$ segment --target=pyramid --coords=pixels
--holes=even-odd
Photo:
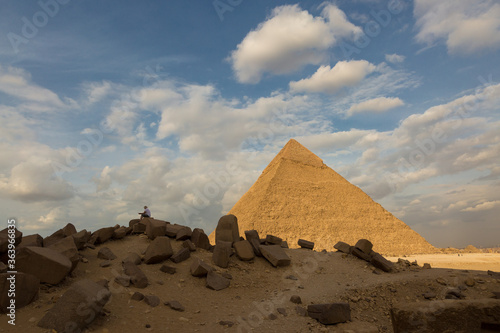
[[[264,170],[258,179],[228,213],[237,216],[241,235],[246,230],[256,229],[263,238],[268,234],[276,235],[287,241],[290,247],[296,247],[299,238],[315,242],[315,249],[331,251],[339,240],[353,245],[361,238],[369,239],[374,245],[373,250],[386,255],[396,255],[437,252],[435,248],[416,232],[373,200],[359,188],[349,182],[329,167],[317,156],[292,138]],[[214,232],[210,236],[213,243]]]

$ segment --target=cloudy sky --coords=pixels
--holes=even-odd
[[[0,208],[5,219],[16,216],[19,229],[27,234],[40,233],[43,237],[69,222],[91,230],[115,224],[127,224],[146,203],[155,217],[212,231],[219,217],[230,209],[258,177],[266,165],[290,138],[295,138],[325,161],[330,166],[438,247],[491,246],[500,243],[500,114],[500,3],[488,0],[336,1],[331,2],[266,0],[120,1],[43,0],[35,1],[3,1],[0,16]]]

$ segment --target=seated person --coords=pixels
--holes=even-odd
[[[144,206],[144,212],[140,213],[137,213],[141,215],[140,219],[142,219],[144,217],[151,217],[151,213],[148,207],[146,206]]]

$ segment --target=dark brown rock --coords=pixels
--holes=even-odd
[[[214,264],[218,266],[223,268],[227,268],[229,264],[229,260],[232,253],[232,242],[228,242],[219,240],[216,245],[213,254],[212,258],[214,262]]]
[[[182,247],[179,251],[174,254],[170,259],[172,262],[177,263],[184,261],[190,258],[190,250],[187,248]]]
[[[370,263],[377,268],[378,268],[385,272],[389,272],[393,271],[394,267],[394,264],[388,260],[378,253],[372,251]]]
[[[120,227],[114,230],[112,238],[115,239],[120,239],[124,238],[127,234],[128,232],[128,228],[126,227]]]
[[[165,236],[167,223],[164,221],[156,220],[152,218],[143,218],[142,223],[146,224],[146,228],[145,232],[149,239],[154,240],[156,237],[161,236]]]
[[[149,282],[147,277],[141,269],[136,265],[131,262],[124,262],[123,264],[123,268],[125,275],[129,276],[131,282],[135,287],[140,288],[145,288],[147,287]]]
[[[117,258],[117,256],[107,247],[102,247],[98,252],[97,256],[99,259],[108,260],[113,260]]]
[[[237,257],[241,260],[244,261],[252,260],[255,256],[252,246],[249,241],[245,240],[241,240],[243,241],[238,241],[233,244]]]
[[[476,300],[439,300],[426,302],[397,304],[391,310],[391,316],[394,333],[400,333],[427,332],[431,333],[452,332],[482,332],[481,329],[490,325],[496,328],[496,332],[500,326],[500,300],[488,299],[478,299]]]
[[[314,247],[314,242],[308,241],[303,239],[299,239],[298,241],[298,245],[302,248],[311,249],[311,251]]]
[[[496,279],[500,279],[500,272],[496,272],[489,270],[487,272],[488,276],[489,275]]]
[[[1,260],[0,263],[0,273],[6,273],[8,270],[7,265],[2,262]]]
[[[266,244],[271,245],[280,245],[281,247],[282,240],[281,238],[273,235],[266,235]]]
[[[190,267],[190,271],[192,276],[198,277],[202,277],[207,276],[208,272],[213,271],[213,269],[210,265],[206,264],[203,260],[196,258]]]
[[[43,238],[38,234],[32,234],[34,235],[23,236],[21,241],[20,243],[16,248],[24,247],[25,246],[33,246],[42,247],[43,245]]]
[[[71,261],[72,265],[70,272],[72,272],[77,266],[80,261],[80,256],[77,248],[75,244],[72,236],[68,236],[49,246],[46,248],[52,249],[67,257]]]
[[[295,310],[296,310],[297,315],[305,317],[306,315],[307,317],[307,312],[306,308],[305,308],[301,306],[296,306]]]
[[[280,245],[260,245],[259,249],[264,257],[275,267],[286,266],[290,265],[291,260]]]
[[[0,313],[12,313],[12,308],[14,313],[16,309],[19,309],[35,301],[38,297],[40,281],[36,276],[30,274],[20,273],[9,274],[5,273],[0,274]],[[15,297],[9,297],[9,293],[15,292]],[[11,299],[15,299],[15,303],[11,305]]]
[[[160,271],[165,272],[163,273],[174,274],[176,273],[176,267],[168,266],[170,265],[163,264],[160,269]]]
[[[115,227],[107,227],[99,229],[92,234],[90,240],[88,241],[92,244],[101,244],[111,239],[115,230]]]
[[[237,217],[231,214],[220,217],[215,232],[216,245],[221,241],[228,242],[232,243],[239,240],[239,231],[238,226]]]
[[[139,223],[134,223],[132,227],[132,234],[141,234],[145,232],[146,232],[146,224],[142,222],[137,222]]]
[[[173,300],[171,301],[165,302],[164,304],[168,306],[172,309],[176,311],[183,312],[185,311],[184,305],[183,307],[178,301]]]
[[[38,247],[23,247],[16,252],[16,268],[18,272],[22,272],[33,275],[40,279],[40,282],[48,283],[55,285],[62,281],[70,271],[72,267],[71,261],[64,255],[50,248]]]
[[[349,254],[350,252],[351,254],[351,246],[349,244],[342,242],[337,242],[333,247],[337,249],[338,251]]]
[[[160,300],[158,296],[154,295],[147,295],[149,296],[145,296],[144,299],[145,302],[152,307],[155,307],[159,305],[160,304]]]
[[[0,253],[4,253],[8,251],[9,240],[8,229],[8,228],[6,228],[0,231]],[[15,228],[14,229],[15,239],[14,244],[16,247],[21,243],[22,239],[22,232],[21,232]]]
[[[193,252],[196,251],[196,247],[190,239],[188,239],[184,241],[183,240],[182,247],[189,249],[189,251]]]
[[[351,254],[359,258],[360,259],[364,260],[368,262],[372,261],[371,260],[371,257],[365,253],[361,250],[355,247],[354,246],[351,250]]]
[[[288,241],[284,241],[284,239],[281,244],[281,247],[284,248],[289,248],[289,246],[287,242]]]
[[[302,303],[301,298],[300,296],[296,295],[292,295],[290,299],[291,302],[293,303],[300,304]]]
[[[186,226],[186,227],[181,228],[177,233],[176,236],[176,240],[179,241],[183,241],[191,238],[192,232],[191,228]]]
[[[287,316],[287,312],[285,308],[277,308],[277,310],[276,308],[277,312],[286,317]]]
[[[172,238],[176,238],[178,232],[184,228],[185,227],[177,224],[167,224],[166,227],[166,231],[165,235]]]
[[[169,238],[165,236],[156,237],[148,247],[144,256],[144,262],[147,264],[152,264],[159,263],[168,259],[173,255],[173,252]]]
[[[131,262],[136,265],[142,264],[141,263],[141,257],[136,253],[130,253],[127,257],[122,260],[122,263],[127,262]]]
[[[109,260],[105,260],[107,261],[103,261],[98,265],[103,268],[108,267],[110,267],[112,264],[113,263]]]
[[[312,318],[317,320],[323,324],[328,325],[346,322],[351,320],[351,312],[350,307],[348,303],[331,303],[327,304],[316,304],[308,305],[307,309],[308,315]]]
[[[230,283],[230,280],[218,274],[213,271],[209,271],[207,275],[206,286],[207,288],[212,289],[218,291],[229,287]]]
[[[131,277],[127,275],[120,275],[115,277],[114,281],[120,285],[125,287],[129,287],[131,283]]]
[[[104,306],[108,301],[111,295],[108,289],[90,280],[82,280],[73,283],[57,302],[44,316],[38,323],[38,326],[47,329],[52,329],[58,332],[81,332],[97,318]]]
[[[139,219],[133,219],[129,221],[129,227],[132,227],[132,229],[134,225],[142,221]]]
[[[138,292],[134,292],[134,293],[131,297],[132,300],[140,301],[144,299],[145,296],[142,293]]]
[[[359,249],[360,250],[367,255],[370,255],[372,251],[373,245],[369,240],[365,239],[361,239],[355,244],[355,248]]]
[[[85,246],[86,243],[90,240],[91,234],[91,233],[84,229],[70,236],[73,238],[75,245],[76,246],[78,250],[82,250]]]
[[[252,246],[254,253],[257,256],[262,257],[259,247],[261,245],[259,235],[257,231],[255,230],[249,230],[245,231],[245,236]]]
[[[191,240],[196,247],[208,250],[210,249],[210,242],[208,237],[203,230],[199,228],[195,228],[192,233],[191,236]]]

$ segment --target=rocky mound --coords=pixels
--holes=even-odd
[[[375,251],[388,255],[397,255],[421,253],[435,253],[436,249],[407,225],[375,202],[359,188],[353,185],[325,164],[321,159],[295,140],[291,139],[264,170],[259,178],[234,206],[229,213],[238,216],[240,232],[253,229],[264,235],[270,234],[279,235],[295,248],[300,237],[314,242],[317,248],[332,251],[338,240],[353,244],[360,239],[371,239]],[[209,238],[214,241],[214,232]]]

